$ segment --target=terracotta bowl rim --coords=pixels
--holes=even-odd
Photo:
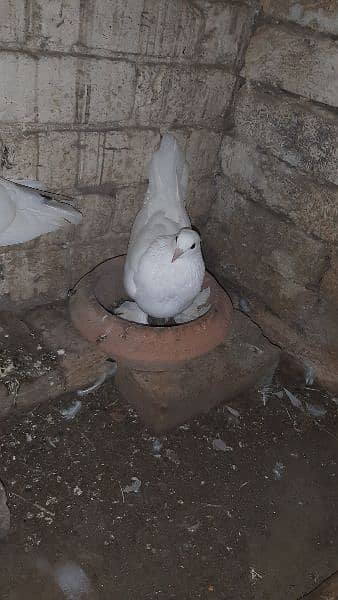
[[[227,294],[210,273],[206,272],[204,287],[210,287],[212,304],[208,312],[192,321],[167,327],[145,325],[125,320],[115,315],[106,308],[99,293],[98,287],[100,278],[105,277],[109,271],[109,266],[114,262],[115,268],[123,268],[124,255],[120,255],[101,262],[88,273],[82,277],[74,287],[70,300],[70,312],[73,323],[84,338],[93,343],[100,343],[103,352],[119,360],[136,368],[141,367],[147,370],[155,369],[162,370],[167,366],[177,365],[207,353],[220,344],[230,331],[233,309],[231,301]]]

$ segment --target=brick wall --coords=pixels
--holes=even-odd
[[[5,176],[38,178],[50,187],[70,192],[84,217],[82,225],[45,236],[25,244],[0,249],[0,289],[2,306],[22,307],[63,298],[71,285],[98,262],[125,251],[131,224],[143,198],[146,182],[147,164],[160,139],[160,133],[168,129],[175,132],[186,150],[191,169],[189,205],[194,223],[203,226],[215,195],[214,173],[217,169],[224,116],[229,113],[239,65],[238,61],[251,29],[254,9],[244,2],[169,0],[3,0],[0,4],[0,172]]]
[[[337,158],[338,122],[337,118],[338,96],[338,4],[330,0],[262,0],[260,13],[256,19],[246,51],[234,100],[233,120],[228,124],[221,148],[221,174],[218,178],[218,195],[207,226],[207,235],[209,263],[222,281],[245,298],[252,317],[260,324],[271,339],[316,365],[321,380],[338,392],[338,179]]]
[[[0,305],[21,308],[62,298],[78,278],[103,259],[124,252],[133,220],[145,193],[147,164],[164,131],[173,130],[186,151],[191,170],[188,203],[193,220],[202,230],[209,266],[226,286],[245,298],[251,314],[271,339],[316,364],[323,381],[338,389],[338,276],[337,121],[338,96],[337,3],[330,0],[103,0],[2,0],[0,7],[0,162],[3,175],[38,178],[53,188],[70,192],[84,216],[82,225],[57,232],[25,244],[0,249]]]

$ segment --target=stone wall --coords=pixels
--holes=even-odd
[[[20,308],[62,299],[78,278],[99,262],[126,250],[131,224],[144,196],[148,163],[163,131],[173,131],[186,151],[191,170],[188,203],[194,223],[202,229],[208,265],[230,290],[271,339],[315,364],[323,381],[338,388],[338,271],[337,126],[338,90],[338,9],[335,0],[113,0],[2,0],[0,7],[0,171],[4,176],[38,178],[50,187],[71,194],[84,217],[83,223],[24,244],[0,249],[0,307]]]
[[[330,0],[262,0],[261,12],[257,17],[246,51],[234,100],[233,120],[228,122],[221,148],[221,173],[218,179],[218,195],[208,222],[207,244],[209,263],[224,284],[236,291],[234,296],[260,325],[271,339],[316,366],[318,376],[325,384],[338,391],[338,171],[337,167],[338,47],[338,4]]]
[[[168,129],[174,131],[186,150],[191,169],[188,203],[194,222],[202,227],[215,195],[214,173],[217,169],[224,117],[230,110],[238,67],[238,60],[252,27],[254,11],[247,3],[200,0],[2,0],[0,4],[0,173],[7,177],[37,178],[55,190],[66,191],[74,196],[74,203],[83,213],[83,225],[44,236],[29,243],[0,249],[0,305],[20,308],[63,298],[78,278],[102,260],[125,251],[131,224],[144,195],[148,162],[160,139],[160,133]]]

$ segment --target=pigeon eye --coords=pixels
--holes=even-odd
[[[196,243],[194,243],[191,247],[191,249],[194,249],[196,245]]]

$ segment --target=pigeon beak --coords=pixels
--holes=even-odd
[[[176,248],[174,254],[172,258],[172,263],[180,257],[184,252],[184,251],[177,247]]]

